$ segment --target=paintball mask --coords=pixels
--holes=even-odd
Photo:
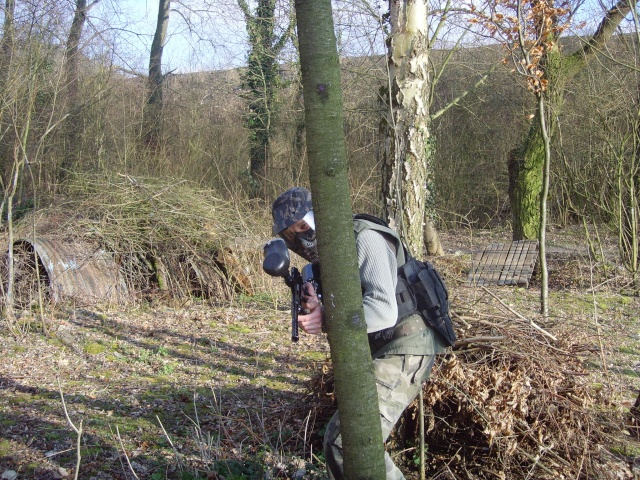
[[[312,208],[310,192],[303,188],[295,187],[284,192],[273,204],[272,211],[274,223],[272,232],[282,238],[289,249],[308,261],[312,263],[318,263],[319,259],[317,251],[317,245],[315,223]],[[301,220],[305,221],[299,232],[294,232],[290,227]]]

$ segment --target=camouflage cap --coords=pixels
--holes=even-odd
[[[276,235],[282,231],[303,218],[312,208],[311,194],[307,189],[300,187],[293,187],[280,195],[272,204],[273,228],[273,234]]]

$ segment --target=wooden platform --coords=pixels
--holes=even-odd
[[[507,243],[488,244],[484,250],[474,254],[472,261],[472,267],[465,284],[470,285],[528,285],[538,257],[538,240],[524,240]]]

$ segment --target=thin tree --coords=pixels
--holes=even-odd
[[[149,65],[149,70],[147,92],[147,99],[143,116],[143,138],[145,146],[152,151],[156,151],[159,146],[162,133],[163,111],[163,88],[164,78],[162,72],[162,55],[166,40],[169,18],[171,0],[158,0],[158,14],[156,28],[151,47]]]
[[[633,282],[633,290],[636,296],[640,295],[640,279],[638,274],[640,267],[640,199],[638,193],[640,189],[640,109],[640,88],[638,89],[633,107],[635,111],[631,113],[633,120],[629,122],[632,126],[630,135],[624,135],[623,140],[618,144],[623,152],[626,143],[631,143],[632,147],[627,159],[618,158],[618,168],[617,197],[618,249],[624,266],[631,273]],[[636,46],[640,40],[640,20],[636,9],[632,9],[632,16],[635,29]]]
[[[554,52],[550,51],[558,48],[556,41],[562,30],[557,19],[567,14],[567,10],[561,8],[556,8],[544,2],[539,2],[525,18],[525,14],[522,1],[517,0],[517,24],[516,43],[519,54],[512,53],[513,57],[522,59],[514,62],[516,69],[526,78],[528,87],[535,95],[537,103],[537,116],[535,122],[542,139],[542,163],[541,188],[538,207],[540,214],[538,230],[539,256],[539,261],[541,276],[541,312],[544,317],[548,317],[548,273],[546,259],[547,200],[549,188],[549,177],[551,158],[550,135],[545,93],[549,84],[547,76],[553,65],[550,61],[554,56]]]
[[[294,16],[290,15],[287,26],[282,34],[278,36],[276,31],[277,21],[275,14],[277,0],[258,0],[254,14],[245,0],[238,0],[238,4],[244,15],[250,48],[247,65],[243,78],[248,103],[247,108],[246,123],[250,133],[250,164],[249,171],[253,196],[257,195],[264,176],[269,157],[276,96],[280,85],[278,57],[292,33],[295,22]]]
[[[343,122],[341,82],[332,13],[331,0],[296,0],[295,5],[298,24],[299,46],[304,98],[307,147],[314,210],[318,226],[318,246],[322,264],[322,280],[328,335],[333,363],[344,454],[344,477],[350,479],[385,479],[384,453],[376,387],[366,331],[359,280],[349,189]]]
[[[491,7],[488,26],[490,32],[501,37],[512,59],[515,70],[526,78],[528,87],[536,97],[536,110],[526,138],[520,148],[513,151],[509,160],[510,198],[511,202],[514,240],[535,239],[539,240],[539,255],[541,274],[541,314],[548,316],[548,274],[546,264],[546,242],[547,200],[551,154],[551,142],[557,126],[557,119],[562,110],[566,85],[586,65],[588,60],[611,36],[630,8],[626,0],[619,1],[614,8],[608,11],[595,34],[582,48],[568,56],[562,56],[559,38],[568,28],[570,19],[574,11],[570,0],[562,0],[554,3],[537,0],[530,2],[516,1],[515,3],[495,2]]]

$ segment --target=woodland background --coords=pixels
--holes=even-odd
[[[87,244],[109,251],[125,274],[128,300],[97,305],[78,300],[54,301],[43,266],[34,262],[32,249],[4,256],[0,385],[2,389],[0,468],[31,478],[63,478],[80,471],[80,478],[293,478],[318,478],[323,466],[318,439],[334,406],[326,340],[304,338],[299,345],[288,345],[288,297],[284,285],[261,272],[261,245],[271,236],[269,205],[276,195],[293,185],[308,185],[302,97],[289,3],[259,2],[274,9],[272,46],[282,47],[271,59],[275,77],[267,113],[269,139],[264,168],[257,176],[251,165],[256,134],[256,87],[248,66],[228,67],[252,56],[250,20],[259,4],[157,2],[169,8],[169,36],[191,32],[195,64],[211,63],[212,69],[163,67],[158,78],[149,57],[133,54],[141,42],[153,53],[153,37],[120,20],[126,14],[125,3],[6,1],[0,52],[0,164],[3,190],[2,243],[10,253],[16,239],[44,237],[63,245]],[[452,9],[446,28],[436,30],[442,5],[432,5],[434,42],[428,56],[433,87],[428,100],[434,171],[436,222],[447,255],[434,260],[450,286],[456,328],[461,339],[483,337],[489,341],[461,345],[454,356],[438,366],[426,391],[430,452],[428,468],[432,478],[633,478],[637,475],[638,305],[635,261],[620,249],[620,202],[640,175],[638,32],[632,17],[565,88],[565,102],[552,147],[549,218],[551,318],[539,319],[537,277],[527,288],[479,289],[464,287],[472,252],[489,242],[510,240],[509,157],[529,130],[536,100],[505,58],[505,48]],[[387,26],[383,7],[367,2],[335,2],[341,60],[347,151],[354,211],[381,213],[382,130],[388,79],[384,40]],[[562,37],[563,52],[580,49],[604,13],[601,6],[583,2],[584,13]],[[417,479],[415,410],[395,439],[401,462]],[[150,84],[162,78],[161,111],[153,111]],[[558,338],[553,343],[529,325],[532,318]],[[213,21],[240,26],[236,38]],[[61,392],[70,406],[69,418],[62,411]],[[81,420],[87,423],[82,434],[73,430]]]
[[[98,173],[185,179],[224,198],[239,201],[256,197],[250,170],[250,122],[248,106],[254,94],[242,69],[188,73],[163,72],[162,134],[151,152],[145,144],[144,110],[148,102],[148,73],[143,59],[135,71],[123,57],[122,48],[114,38],[119,30],[109,27],[109,18],[91,18],[95,10],[85,4],[87,21],[74,57],[78,75],[69,80],[68,39],[77,4],[16,2],[14,41],[5,45],[2,91],[4,198],[12,189],[14,163],[18,167],[17,190],[12,200],[17,210],[48,204],[59,194],[65,194],[64,181],[71,176]],[[439,222],[445,227],[459,224],[484,226],[509,221],[507,158],[528,130],[535,100],[507,62],[502,46],[483,39],[480,31],[461,37],[462,19],[439,38],[429,56],[433,77],[433,92],[430,101]],[[631,32],[616,38],[568,87],[567,98],[554,144],[550,201],[550,220],[556,224],[609,219],[613,216],[620,168],[629,176],[638,175],[629,156],[637,142],[637,35]],[[366,11],[367,4],[338,4],[336,11],[345,56],[342,61],[346,137],[355,210],[374,211],[378,208],[381,137],[379,133],[387,74],[384,55],[354,55],[352,50],[381,51],[382,26],[376,24],[375,11]],[[268,201],[292,184],[306,184],[303,107],[295,59],[277,64],[276,94],[269,115],[270,142],[267,162],[258,197]],[[565,34],[562,50],[570,52],[580,46],[582,37]],[[177,3],[169,21],[179,21],[185,7]],[[295,52],[290,41],[280,54],[286,60]],[[209,16],[219,15],[222,21],[234,21],[211,6]],[[286,26],[287,12],[276,10],[283,31]],[[576,24],[574,32],[579,35],[594,24]],[[210,56],[222,55],[220,47],[211,46]],[[488,72],[486,82],[474,86]],[[456,105],[450,102],[466,94]]]

